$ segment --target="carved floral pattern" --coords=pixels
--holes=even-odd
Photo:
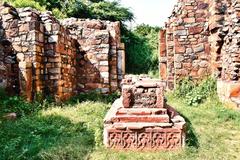
[[[131,148],[142,149],[146,148],[155,149],[171,149],[180,148],[182,144],[182,139],[181,141],[182,136],[181,131],[177,132],[168,132],[164,131],[160,132],[139,132],[117,131],[115,132],[110,132],[109,134],[108,143],[110,148],[125,148],[123,149]]]
[[[109,141],[110,139],[109,143],[109,147],[115,148],[113,147],[121,146],[122,138],[122,137],[121,133],[112,133],[110,134],[109,135]]]

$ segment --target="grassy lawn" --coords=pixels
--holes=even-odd
[[[192,160],[201,159],[205,160],[220,159],[240,159],[240,113],[229,109],[223,108],[221,104],[214,98],[197,107],[187,107],[182,101],[170,96],[168,99],[168,103],[175,107],[186,119],[188,126],[187,148],[176,152],[119,152],[109,150],[103,147],[102,142],[103,119],[107,111],[110,107],[110,104],[96,101],[78,102],[77,101],[71,104],[62,106],[52,106],[52,107],[21,118],[16,121],[0,121],[0,160],[21,159],[44,159],[55,160],[59,159],[64,160],[76,159],[111,160],[133,160],[137,159],[141,160],[164,159],[170,160],[173,159],[194,159]]]

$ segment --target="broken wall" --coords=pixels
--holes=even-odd
[[[77,88],[79,91],[97,89],[102,93],[107,93],[116,91],[119,87],[119,80],[121,81],[123,74],[122,69],[118,70],[120,64],[125,60],[120,58],[124,56],[124,47],[120,40],[120,22],[115,22],[95,20],[70,18],[62,21],[63,26],[65,26],[70,32],[72,37],[78,40],[79,46],[79,52],[80,52],[77,56],[77,83],[78,81]]]
[[[185,77],[191,77],[194,79],[199,80],[209,75],[212,75],[218,78],[218,92],[221,99],[230,99],[231,88],[238,86],[240,81],[239,62],[240,49],[239,36],[240,1],[236,0],[179,0],[172,13],[166,25],[164,30],[160,32],[160,72],[161,78],[167,82],[169,89],[173,89],[178,81]]]
[[[189,75],[195,78],[198,78],[208,73],[210,68],[208,60],[210,58],[209,51],[209,45],[208,40],[209,32],[206,23],[208,19],[208,5],[205,1],[187,0],[180,0],[175,7],[173,12],[166,24],[166,29],[160,32],[160,65],[161,77],[168,82],[168,87],[173,90],[174,84],[181,78]]]
[[[95,20],[74,19],[74,18],[64,20],[62,24],[55,18],[53,17],[51,12],[41,13],[34,9],[30,8],[25,8],[17,9],[5,3],[0,8],[1,21],[0,28],[0,37],[1,41],[0,50],[0,73],[0,85],[10,93],[19,94],[25,97],[30,101],[40,95],[53,97],[57,100],[66,100],[80,92],[97,91],[101,93],[110,93],[117,90],[124,72],[124,46],[120,41],[120,26],[119,22],[114,22]]]

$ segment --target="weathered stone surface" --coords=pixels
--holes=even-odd
[[[194,49],[195,54],[196,53],[204,51],[204,46],[205,45],[202,44],[194,46],[193,51]]]
[[[187,31],[185,30],[178,30],[175,34],[179,36],[183,36],[187,35]]]
[[[198,26],[194,27],[190,27],[189,30],[189,34],[194,34],[192,35],[199,34],[203,31],[204,28],[202,27],[196,27]]]

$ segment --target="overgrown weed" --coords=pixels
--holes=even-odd
[[[195,81],[192,79],[188,77],[189,78],[185,78],[180,81],[179,82],[174,92],[174,96],[180,98],[184,99],[187,105],[192,106],[197,106],[200,104],[204,103],[207,98],[213,96],[217,94],[216,92],[217,90],[216,84],[216,80],[214,78],[210,77],[207,78],[201,81]]]

